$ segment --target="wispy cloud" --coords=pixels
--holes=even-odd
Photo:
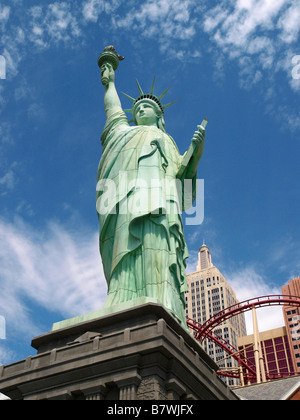
[[[102,266],[98,250],[98,233],[85,232],[83,228],[76,231],[67,229],[56,222],[50,222],[42,230],[34,228],[20,219],[16,219],[13,224],[0,219],[0,284],[1,288],[0,301],[0,314],[4,316],[11,328],[18,333],[22,330],[33,336],[41,326],[32,316],[30,309],[30,302],[34,302],[45,310],[58,313],[63,317],[69,317],[95,310],[102,307],[106,296],[106,284],[102,270]]]
[[[82,12],[85,21],[88,22],[97,22],[99,18],[102,14],[109,14],[116,10],[122,3],[122,0],[88,0],[83,3]]]
[[[237,60],[241,68],[240,76],[243,86],[249,86],[249,82],[253,85],[262,79],[262,71],[269,70],[268,76],[272,73],[284,69],[278,65],[278,61],[286,61],[289,48],[296,48],[300,29],[300,10],[299,2],[294,0],[239,0],[228,2],[223,0],[216,6],[208,10],[204,20],[203,28],[217,48],[227,55],[230,59]],[[288,69],[288,80],[292,81],[290,69]]]
[[[2,144],[9,144],[13,142],[11,134],[11,125],[7,122],[2,121],[0,125],[0,149]]]
[[[27,49],[24,45],[25,45],[25,34],[22,28],[17,26],[13,26],[9,30],[5,31],[0,40],[0,46],[3,46],[2,54],[5,58],[6,62],[6,79],[10,80],[15,77],[18,73],[19,69],[19,65],[22,61],[26,55]]]
[[[278,243],[271,246],[270,247],[266,262],[268,265],[268,267],[276,267],[279,274],[282,275],[283,280],[282,283],[286,285],[287,281],[300,276],[300,257],[299,238],[293,238],[292,235],[285,235]]]
[[[174,0],[171,2],[168,0],[159,0],[155,2],[149,0],[144,2],[137,7],[135,2],[134,7],[130,8],[124,16],[116,13],[112,20],[115,29],[120,30],[134,31],[139,37],[154,39],[159,45],[161,52],[165,53],[167,58],[171,58],[181,60],[187,60],[193,58],[199,57],[201,53],[199,48],[188,48],[189,44],[196,36],[199,25],[199,16],[195,16],[194,9],[197,4],[194,0]]]
[[[205,30],[211,33],[216,43],[226,49],[230,49],[234,46],[238,49],[246,51],[249,49],[249,41],[251,41],[253,35],[262,30],[266,32],[272,31],[276,25],[276,22],[280,16],[280,12],[286,3],[286,0],[240,0],[228,2],[223,0],[215,7],[209,10],[204,22],[204,26]]]
[[[249,79],[255,85],[261,78],[261,72],[266,70],[275,71],[280,69],[277,64],[290,48],[296,48],[299,37],[300,25],[300,8],[298,0],[221,0],[218,4],[207,1],[199,2],[195,0],[146,0],[140,4],[133,1],[115,0],[87,0],[82,2],[55,1],[47,4],[40,3],[28,9],[27,16],[23,16],[23,23],[17,26],[11,18],[14,13],[11,7],[5,6],[0,7],[0,23],[7,25],[12,20],[12,24],[2,37],[1,42],[5,47],[5,56],[15,72],[26,50],[19,47],[26,41],[42,49],[55,45],[75,46],[84,39],[84,32],[87,24],[105,24],[115,36],[120,30],[125,31],[129,38],[133,33],[136,42],[143,38],[155,40],[164,54],[168,57],[185,60],[201,56],[203,49],[210,49],[216,53],[216,47],[224,55],[238,62],[241,67],[240,78],[245,81],[244,86],[249,86]],[[189,47],[193,41],[193,48]],[[252,62],[249,69],[250,58]],[[249,76],[250,71],[254,76]]]
[[[300,80],[292,77],[292,56],[299,54],[300,14],[299,0],[222,0],[218,2],[191,0],[146,0],[141,3],[131,0],[104,0],[66,1],[59,0],[46,3],[38,2],[20,17],[16,3],[0,6],[0,26],[3,30],[0,36],[0,52],[6,59],[8,80],[20,75],[20,65],[34,47],[36,53],[51,48],[77,48],[86,42],[86,32],[97,25],[102,28],[101,34],[115,40],[120,36],[126,36],[129,48],[142,48],[142,42],[147,39],[155,43],[166,60],[175,60],[185,63],[197,60],[209,51],[215,69],[212,73],[215,80],[222,81],[222,77],[229,67],[228,62],[233,61],[238,67],[237,80],[241,88],[246,89],[260,88],[261,97],[266,101],[266,109],[279,123],[284,129],[299,130],[300,124],[300,111],[291,105],[280,92],[276,75],[280,76],[280,86],[286,82],[282,89],[288,88],[298,96],[300,89]],[[282,114],[278,108],[278,102],[286,111]],[[0,95],[0,105],[5,103],[4,95]]]
[[[278,23],[278,27],[280,30],[280,36],[281,40],[287,44],[292,42],[296,42],[298,38],[300,30],[300,5],[297,0],[293,0],[289,2],[289,6],[280,17]]]
[[[233,271],[229,271],[225,273],[226,280],[228,281],[235,292],[237,297],[240,302],[251,299],[257,298],[262,296],[277,295],[281,295],[281,291],[280,287],[272,285],[269,279],[256,268],[249,265]],[[272,306],[274,307],[258,308],[257,311],[257,315],[260,332],[275,328],[285,326],[282,311],[282,306]],[[253,321],[251,312],[246,312],[245,315],[248,335],[253,333]]]
[[[125,28],[127,29],[131,28],[142,31],[142,36],[149,37],[163,38],[167,44],[169,38],[189,39],[195,35],[196,31],[196,22],[191,15],[191,9],[195,4],[195,0],[175,0],[171,2],[167,0],[159,0],[155,2],[151,1],[145,1],[138,7],[134,9],[130,9],[124,17],[118,16],[114,19],[114,22],[117,27]]]
[[[9,348],[9,347],[4,344],[6,342],[2,341],[1,343],[0,352],[0,365],[3,365],[8,364],[15,360],[16,356],[15,352]],[[1,397],[1,393],[0,396]],[[1,401],[1,398],[0,399]]]
[[[31,30],[29,37],[32,42],[38,46],[44,48],[54,43],[55,44],[62,43],[66,45],[78,38],[81,34],[81,30],[77,18],[77,14],[72,8],[71,4],[68,2],[58,2],[58,1],[44,6],[34,6],[29,11],[31,18],[30,24]]]
[[[2,7],[0,4],[0,23],[2,26],[8,21],[10,14],[10,7],[3,5]]]
[[[4,194],[1,192],[2,189],[7,189],[12,190],[15,184],[15,177],[14,173],[11,169],[7,172],[1,177],[0,178],[0,194]]]

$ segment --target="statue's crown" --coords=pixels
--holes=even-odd
[[[154,107],[162,113],[162,115],[164,114],[164,110],[170,106],[177,102],[177,101],[172,102],[165,105],[164,106],[161,102],[162,97],[163,98],[170,88],[166,89],[161,95],[157,96],[154,95],[155,78],[154,78],[149,94],[145,94],[142,89],[138,81],[139,80],[136,80],[140,96],[136,98],[136,99],[122,92],[133,104],[132,108],[130,109],[126,109],[123,111],[132,113],[135,121],[135,111],[137,107],[137,106],[140,102],[145,101],[153,102]]]

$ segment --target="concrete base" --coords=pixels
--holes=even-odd
[[[120,303],[116,305],[91,312],[68,319],[58,322],[53,324],[51,331],[55,331],[64,328],[70,327],[83,322],[90,321],[100,318],[108,316],[118,312],[124,312],[132,309],[139,306],[147,304],[152,304],[154,303],[163,306],[159,300],[154,298],[144,297],[140,297],[126,302]],[[183,327],[188,331],[188,328],[185,324]]]
[[[72,323],[64,328],[54,328],[51,332],[33,339],[32,346],[37,350],[37,354],[19,362],[5,366],[0,366],[0,392],[15,400],[181,400],[238,400],[237,396],[220,380],[216,373],[217,367],[194,338],[159,304],[150,302],[133,308],[78,323]]]

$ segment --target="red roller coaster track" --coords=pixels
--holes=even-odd
[[[215,328],[224,321],[239,314],[246,312],[254,308],[282,305],[291,306],[300,306],[300,296],[276,295],[270,295],[268,296],[263,296],[244,301],[231,306],[222,310],[214,315],[203,324],[201,324],[191,319],[187,318],[187,325],[195,331],[195,338],[201,342],[206,338],[212,341],[224,350],[236,360],[237,360],[239,365],[246,369],[248,378],[256,378],[256,372],[255,367],[249,366],[247,362],[243,360],[238,350],[221,337],[216,334],[213,330]],[[229,371],[227,372],[218,373],[224,376],[239,378],[238,374]]]
[[[295,296],[277,295],[271,295],[250,299],[236,304],[222,310],[214,315],[201,326],[195,338],[202,341],[212,329],[227,319],[250,310],[254,307],[256,308],[263,307],[279,305],[294,306],[300,306],[300,297]]]
[[[237,360],[239,365],[245,368],[250,374],[249,378],[256,378],[256,373],[255,366],[253,367],[249,366],[241,357],[239,351],[232,345],[213,331],[207,334],[206,338],[212,341],[225,351],[236,360]],[[194,323],[196,322],[190,319],[187,319],[187,325],[197,333],[199,331],[199,327]],[[238,375],[235,375],[230,372],[226,373],[224,372],[223,376],[238,377]]]

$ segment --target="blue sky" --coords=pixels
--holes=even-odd
[[[240,300],[265,294],[280,293],[281,286],[300,274],[300,231],[299,220],[300,188],[300,115],[299,111],[300,77],[299,59],[300,6],[298,0],[146,0],[142,2],[118,0],[80,0],[64,1],[2,0],[0,7],[0,55],[6,59],[6,78],[0,80],[0,315],[6,322],[6,339],[0,339],[0,364],[7,364],[35,353],[30,344],[32,337],[49,331],[54,322],[102,307],[106,294],[106,286],[98,250],[98,224],[95,206],[96,172],[101,153],[100,135],[104,124],[103,93],[97,59],[104,47],[112,44],[125,59],[116,72],[116,88],[134,97],[138,95],[135,78],[147,91],[156,75],[156,95],[171,87],[163,102],[179,101],[165,111],[166,130],[175,139],[182,154],[187,150],[194,132],[204,117],[208,117],[205,151],[199,166],[198,177],[205,181],[205,217],[201,226],[184,226],[190,255],[188,271],[195,271],[198,250],[204,240],[211,250],[213,262],[232,285]],[[281,310],[258,313],[262,329],[282,325]],[[126,109],[131,106],[124,96],[122,103]]]

